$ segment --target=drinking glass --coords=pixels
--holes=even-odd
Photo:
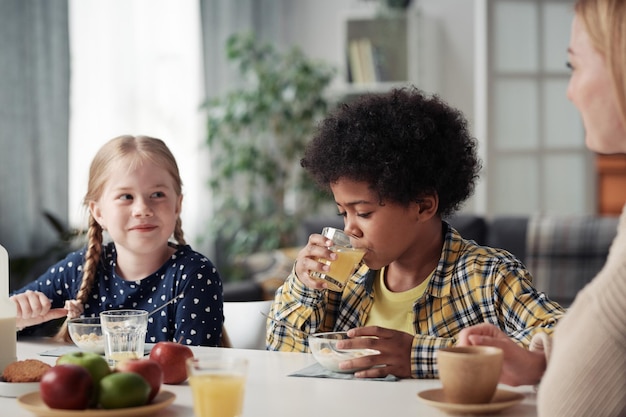
[[[328,289],[335,291],[342,291],[346,283],[358,267],[365,253],[362,249],[353,248],[350,242],[350,237],[341,230],[330,227],[324,227],[322,231],[323,236],[333,241],[333,245],[329,249],[337,255],[337,259],[333,261],[325,259],[318,259],[319,262],[330,265],[330,270],[326,273],[322,273],[314,271],[311,274],[313,277],[324,280],[328,283]]]
[[[225,357],[219,354],[214,354],[190,358],[186,361],[188,377],[192,392],[195,417],[237,417],[242,415],[244,395],[248,364],[247,359],[241,358]]]
[[[122,309],[123,310],[109,310],[100,313],[101,324],[105,342],[105,356],[110,365],[114,366],[119,362],[129,359],[140,358],[144,356],[145,337],[147,332],[148,312],[144,310],[140,310]]]

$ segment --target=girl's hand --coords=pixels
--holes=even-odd
[[[376,367],[356,372],[355,376],[359,378],[367,378],[384,377],[390,374],[400,378],[411,378],[411,350],[414,337],[408,333],[376,326],[368,326],[355,328],[348,331],[350,339],[342,340],[337,343],[337,349],[373,349],[379,351],[379,355],[371,355],[345,361],[339,364],[342,369],[347,369],[363,367]]]
[[[295,270],[297,278],[305,285],[311,288],[320,290],[328,287],[327,283],[323,280],[312,276],[311,272],[327,273],[330,269],[329,265],[319,262],[319,259],[335,260],[338,256],[327,248],[332,246],[332,240],[326,238],[320,234],[312,234],[309,238],[307,245],[299,252],[296,259]]]
[[[18,328],[22,328],[35,325],[66,316],[68,312],[66,308],[51,309],[51,302],[43,293],[29,290],[25,292],[13,296],[9,299],[16,303],[17,310],[16,325]]]
[[[77,300],[73,299],[75,300],[66,300],[65,303],[64,307],[67,311],[67,318],[70,319],[76,318],[80,317],[84,310],[84,307],[82,303]]]
[[[462,346],[482,345],[498,347],[502,349],[504,354],[504,360],[500,382],[513,386],[538,384],[546,368],[546,361],[544,352],[534,352],[526,349],[518,345],[499,328],[489,323],[483,323],[463,329],[459,334],[457,345]]]

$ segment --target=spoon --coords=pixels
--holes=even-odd
[[[298,328],[291,324],[285,321],[274,318],[265,313],[260,311],[260,314],[264,316],[270,320],[278,324],[300,333],[307,336],[307,337],[311,336],[315,338],[317,334],[307,332]],[[351,351],[349,350],[345,350],[336,348],[333,343],[328,343],[328,347],[333,351],[340,354],[343,353]]]
[[[278,324],[283,326],[300,333],[307,336],[311,336],[314,335],[298,328],[291,324],[287,322],[282,320],[276,319],[263,312],[260,311],[260,314],[274,322]]]
[[[168,305],[176,301],[184,296],[184,293],[182,293],[171,299],[164,304],[151,311],[148,315],[149,316],[150,316],[159,311]]]

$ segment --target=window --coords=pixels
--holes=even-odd
[[[596,208],[593,178],[593,155],[585,146],[582,122],[576,108],[565,98],[570,72],[565,66],[573,11],[573,0],[487,0],[487,59],[486,63],[487,115],[486,182],[486,210],[489,215],[526,215],[539,212],[568,214],[592,213]]]

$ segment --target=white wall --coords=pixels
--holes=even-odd
[[[441,78],[439,94],[450,104],[462,110],[472,123],[474,116],[474,56],[475,52],[474,15],[474,0],[422,0],[417,3],[421,6],[424,18],[434,20],[439,28],[439,41],[441,52],[440,60],[441,68]]]
[[[476,86],[476,65],[480,64],[481,56],[480,40],[481,28],[475,27],[475,16],[480,14],[483,7],[482,0],[420,0],[418,4],[422,9],[425,19],[433,19],[439,30],[438,34],[441,53],[440,57],[441,75],[438,94],[451,105],[463,111],[479,144],[478,152],[484,164],[486,160],[486,145],[484,141],[486,129],[482,128],[482,109],[476,107],[476,103],[480,103],[480,97],[475,96],[479,90],[483,95],[485,90]],[[484,214],[486,210],[486,199],[485,180],[482,176],[477,185],[474,195],[466,202],[461,211]]]
[[[470,120],[473,120],[474,80],[474,0],[414,0],[411,7],[421,9],[423,18],[436,24],[439,49],[439,56],[424,56],[425,59],[436,61],[440,73],[438,94],[452,105],[462,110]],[[285,35],[297,45],[303,48],[310,56],[334,63],[342,69],[344,65],[344,21],[350,16],[375,12],[374,2],[347,0],[318,0],[314,1],[296,0],[289,4],[287,20],[292,24],[286,24]]]

